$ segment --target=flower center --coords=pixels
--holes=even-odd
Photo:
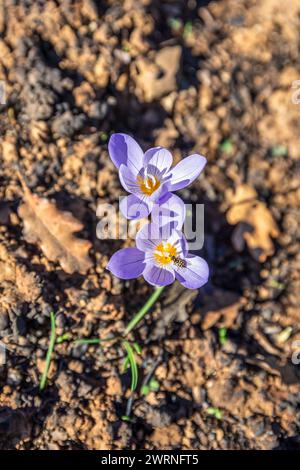
[[[160,187],[160,180],[156,177],[158,176],[150,175],[145,175],[145,177],[138,176],[137,179],[137,183],[138,183],[143,194],[149,196]]]
[[[162,242],[156,246],[154,253],[154,257],[156,261],[157,262],[162,265],[166,265],[172,262],[173,261],[172,257],[176,257],[177,253],[175,246],[168,242]]]

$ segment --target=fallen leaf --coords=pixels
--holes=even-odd
[[[253,258],[261,262],[265,262],[266,258],[274,253],[274,247],[272,239],[279,236],[279,231],[276,223],[270,211],[264,202],[259,201],[255,189],[245,184],[241,184],[234,190],[229,189],[226,193],[225,198],[228,208],[226,215],[227,222],[231,225],[237,225],[232,236],[232,242],[235,248],[239,252],[243,250],[246,242]]]
[[[31,192],[25,182],[21,174],[19,176],[23,189],[25,202],[19,207],[18,214],[23,219],[24,225],[24,236],[27,242],[39,244],[44,254],[50,261],[59,262],[63,270],[70,274],[77,272],[85,274],[90,267],[92,263],[88,254],[91,244],[89,241],[80,239],[75,237],[74,233],[83,229],[83,225],[69,212],[60,211],[53,202],[51,202],[45,198],[41,198]]]

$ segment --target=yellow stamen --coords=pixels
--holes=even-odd
[[[155,259],[159,264],[166,265],[172,262],[172,257],[176,256],[177,255],[177,251],[176,249],[171,243],[167,242],[162,242],[156,246],[156,248],[154,252],[154,257]]]
[[[137,183],[138,183],[143,194],[150,196],[154,191],[160,187],[160,183],[159,179],[155,176],[153,175],[149,175],[144,178],[140,176],[137,177]]]

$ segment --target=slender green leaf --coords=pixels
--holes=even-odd
[[[141,347],[140,346],[137,342],[134,342],[133,345],[134,348],[137,353],[138,354],[140,355],[142,351]]]
[[[111,337],[109,338],[102,338],[104,339],[97,338],[85,339],[81,339],[74,341],[75,345],[81,345],[86,344],[90,345],[99,344],[103,342],[107,342],[112,341],[116,339],[116,337]]]
[[[122,368],[123,372],[125,372],[127,370],[130,363],[129,364],[129,359],[128,355],[127,355],[123,363]]]
[[[75,341],[75,345],[77,346],[78,345],[82,345],[86,344],[89,345],[100,344],[100,339],[99,339],[93,338],[95,339],[80,339]]]
[[[50,314],[51,328],[51,332],[49,344],[47,353],[46,358],[45,368],[40,381],[40,385],[39,387],[41,391],[45,388],[47,381],[48,374],[51,362],[51,359],[55,344],[56,337],[56,333],[55,316],[54,312],[51,312]]]
[[[133,391],[136,389],[138,381],[138,369],[133,349],[129,342],[125,340],[122,344],[127,353],[127,355],[131,370],[131,390]]]

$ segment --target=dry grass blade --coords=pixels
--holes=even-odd
[[[19,208],[18,212],[24,223],[24,238],[30,243],[37,243],[40,247],[45,255],[50,261],[59,262],[63,270],[70,274],[77,272],[85,274],[92,264],[88,254],[91,244],[89,241],[74,237],[74,232],[82,231],[83,225],[69,212],[59,211],[55,204],[45,198],[41,198],[31,192],[26,183],[23,177],[19,171],[18,174],[23,188],[24,196],[24,202]]]

